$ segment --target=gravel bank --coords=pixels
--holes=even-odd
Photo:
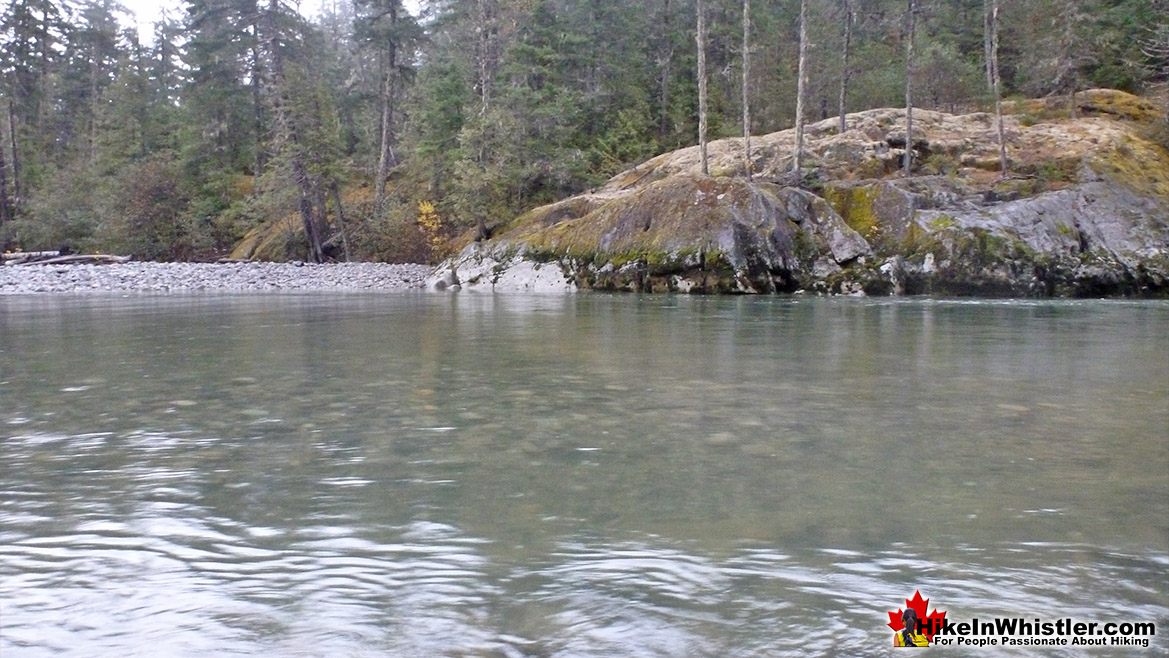
[[[311,290],[382,291],[421,288],[425,277],[431,270],[430,266],[411,264],[345,263],[316,265],[299,263],[232,263],[228,264],[131,262],[107,265],[34,265],[0,266],[0,295],[51,293],[139,291],[177,292],[188,291],[238,291]]]

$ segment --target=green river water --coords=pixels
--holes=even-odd
[[[1169,647],[1169,302],[1016,301],[496,295],[397,293],[0,297],[0,656],[532,656],[865,656],[891,653],[890,615],[918,591],[953,620],[1011,618],[1157,624],[1147,648],[1011,648],[1009,655],[1165,655]],[[984,656],[995,652],[949,646],[946,654]]]

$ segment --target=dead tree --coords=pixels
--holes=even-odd
[[[847,130],[846,113],[848,86],[851,78],[850,57],[853,25],[855,21],[855,12],[852,0],[844,0],[844,31],[842,48],[841,71],[841,78],[839,94],[839,132],[843,133]]]
[[[753,176],[753,167],[751,157],[751,136],[749,90],[750,78],[750,0],[743,0],[742,33],[742,116],[744,143],[744,153],[746,177],[750,180]]]
[[[911,176],[913,159],[913,130],[912,121],[913,99],[913,83],[915,59],[914,49],[916,26],[916,0],[908,0],[907,9],[906,62],[905,96],[906,100],[906,137],[904,163],[904,176]]]
[[[807,48],[808,44],[807,31],[807,0],[801,0],[800,5],[799,30],[799,52],[797,88],[797,102],[795,122],[795,151],[793,159],[793,171],[798,178],[801,174],[804,136],[804,117],[807,89]]]
[[[992,90],[994,97],[1001,174],[1005,177],[1008,173],[1008,165],[1002,109],[1001,94],[1001,83],[998,58],[999,43],[998,28],[999,7],[998,0],[987,0],[989,7],[989,19],[987,23],[987,28],[989,32],[990,52],[989,66],[991,73]]]
[[[696,35],[697,49],[698,84],[699,104],[699,144],[701,167],[702,175],[709,175],[707,144],[707,82],[706,59],[706,44],[707,38],[706,13],[704,0],[697,0],[697,31]]]

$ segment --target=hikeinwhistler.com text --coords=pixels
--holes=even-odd
[[[1156,624],[1152,622],[1116,622],[1078,621],[1068,618],[1053,621],[1019,618],[997,618],[987,621],[975,620],[956,622],[949,620],[920,620],[919,625],[925,633],[933,632],[933,642],[936,646],[995,647],[1024,646],[1076,646],[1149,647],[1151,637],[1156,636]]]

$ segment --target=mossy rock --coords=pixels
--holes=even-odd
[[[820,192],[832,209],[842,217],[847,225],[866,239],[878,253],[890,252],[896,249],[912,226],[915,209],[914,195],[888,182],[874,182],[859,184],[830,184]]]
[[[250,230],[231,252],[230,258],[240,260],[253,260],[281,262],[296,258],[297,254],[302,255],[308,252],[308,242],[305,236],[303,224],[297,216],[287,216],[275,221],[264,224]]]
[[[1110,89],[1092,89],[1078,92],[1075,96],[1075,112],[1084,116],[1107,116],[1113,118],[1139,122],[1152,122],[1164,119],[1164,112],[1148,100],[1122,91]],[[1004,114],[1016,114],[1025,117],[1024,125],[1032,125],[1037,122],[1070,119],[1072,113],[1071,98],[1069,94],[1038,99],[1029,99],[1018,101],[1008,101],[1003,103]]]

